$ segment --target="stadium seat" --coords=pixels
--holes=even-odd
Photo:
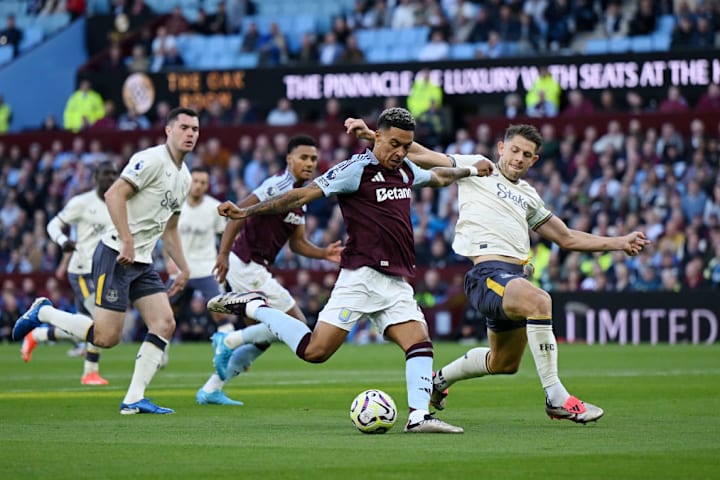
[[[607,38],[594,38],[588,40],[585,45],[584,53],[592,55],[605,54],[609,52],[609,47]]]
[[[675,24],[675,19],[673,15],[667,14],[669,15],[663,15],[658,19],[656,32],[659,32],[669,34],[673,31]]]
[[[655,50],[654,42],[652,37],[648,35],[630,36],[631,44],[631,48],[633,52],[649,52]]]
[[[652,35],[653,46],[655,51],[665,51],[669,50],[671,43],[672,38],[670,33],[657,32]]]
[[[609,39],[608,42],[609,49],[611,53],[625,53],[631,51],[631,39],[624,37],[618,38]]]
[[[44,36],[44,32],[42,28],[37,26],[32,26],[24,29],[23,39],[20,45],[20,51],[26,51],[39,44],[42,43]]]
[[[5,46],[0,46],[0,65],[2,65],[9,62],[13,59],[14,54],[12,46],[7,45]]]
[[[476,48],[472,43],[461,43],[457,44],[451,45],[450,50],[450,59],[462,60],[471,59],[475,58]]]
[[[388,49],[384,46],[375,45],[365,51],[366,60],[370,63],[385,63],[389,62],[390,58],[390,53]]]

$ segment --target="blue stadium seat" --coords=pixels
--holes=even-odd
[[[609,52],[609,47],[607,38],[594,38],[588,40],[585,46],[584,53],[592,55],[601,54],[605,54]]]
[[[12,46],[4,45],[6,46],[0,46],[0,65],[2,65],[9,62],[13,59],[14,54]]]
[[[475,58],[476,48],[474,44],[470,43],[451,44],[450,51],[450,58],[460,60],[471,59]]]
[[[667,14],[669,15],[662,15],[658,20],[657,25],[656,32],[660,32],[668,34],[672,32],[674,28],[676,20],[673,15]]]
[[[655,50],[655,48],[652,36],[647,35],[631,36],[630,38],[631,42],[631,48],[633,52],[650,52]]]
[[[631,51],[631,39],[624,37],[622,38],[614,38],[609,40],[608,43],[610,52],[615,53],[625,53]]]
[[[358,46],[361,50],[366,51],[374,47],[378,43],[376,37],[376,30],[372,29],[360,29],[355,32],[355,36],[357,41]]]
[[[669,50],[671,43],[672,38],[670,33],[657,32],[652,35],[653,46],[655,51],[665,51]]]
[[[259,54],[256,52],[245,52],[235,56],[235,60],[233,64],[233,68],[254,68],[258,66],[259,60]]]
[[[36,26],[32,26],[25,29],[23,33],[23,39],[20,46],[20,51],[25,51],[43,42],[44,34],[43,28]]]
[[[390,53],[389,49],[384,46],[375,45],[366,50],[365,51],[366,60],[370,63],[386,63],[390,61]]]

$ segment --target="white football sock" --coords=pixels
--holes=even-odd
[[[444,390],[456,382],[464,379],[480,377],[490,374],[487,365],[487,357],[491,350],[486,347],[478,347],[470,350],[461,357],[453,361],[436,372],[435,384],[439,390]]]
[[[227,370],[227,378],[228,380],[246,371],[251,365],[265,350],[260,348],[253,344],[247,344],[235,349],[228,363]]]
[[[224,342],[227,347],[231,349],[235,349],[246,344],[266,344],[278,342],[278,338],[270,331],[267,325],[262,323],[251,325],[243,329],[234,331],[230,333],[225,337]]]
[[[144,341],[141,345],[138,352],[135,363],[135,367],[130,385],[123,401],[127,404],[138,402],[144,398],[145,389],[152,379],[157,371],[161,361],[164,349],[162,349],[150,342]],[[157,336],[168,344],[167,340]]]
[[[207,393],[211,393],[218,390],[222,389],[226,383],[225,381],[221,380],[217,373],[213,373],[202,388],[203,391]]]
[[[558,362],[557,343],[552,328],[552,324],[536,324],[528,323],[526,329],[528,342],[542,386],[545,390],[548,399],[553,406],[562,406],[570,395],[560,381],[558,375]]]
[[[430,393],[432,390],[432,366],[433,358],[429,356],[416,356],[406,360],[406,365],[405,369],[408,403],[409,409],[421,410],[427,413],[430,397]]]
[[[99,372],[99,360],[101,349],[98,347],[88,342],[86,348],[87,349],[86,356],[84,363],[83,377],[89,373],[94,372]]]
[[[39,309],[38,317],[42,322],[51,324],[60,329],[61,329],[79,339],[85,340],[89,329],[93,323],[92,319],[83,314],[72,314],[58,309],[52,306],[44,306]]]
[[[260,321],[268,327],[269,331],[286,344],[295,353],[297,353],[297,349],[300,343],[307,334],[311,333],[310,329],[305,324],[290,316],[278,310],[268,307],[256,308],[254,312],[255,318]],[[265,304],[257,300],[258,306]],[[248,303],[248,306],[256,301],[254,301]]]

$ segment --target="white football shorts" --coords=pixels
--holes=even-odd
[[[318,320],[334,325],[344,330],[350,331],[357,322],[364,317],[370,319],[382,334],[388,326],[414,320],[425,323],[425,318],[414,298],[413,288],[401,277],[387,275],[379,272],[369,267],[363,267],[353,270],[342,268],[327,304],[319,314]]]
[[[243,262],[235,253],[231,252],[229,256],[229,269],[226,278],[232,290],[236,292],[261,291],[267,296],[269,305],[274,308],[283,312],[287,312],[294,306],[296,302],[287,289],[282,286],[271,274],[264,266],[252,261],[248,263]]]

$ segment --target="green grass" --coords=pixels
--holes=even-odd
[[[441,418],[465,428],[465,435],[412,435],[401,432],[406,415],[403,356],[395,345],[345,346],[325,365],[305,365],[280,344],[269,350],[252,369],[226,386],[227,395],[245,401],[244,407],[197,406],[193,397],[211,371],[211,345],[182,344],[171,347],[169,367],[158,372],[146,394],[158,403],[176,409],[174,416],[120,416],[117,410],[130,378],[137,345],[122,345],[103,353],[102,374],[112,382],[109,387],[85,387],[78,385],[83,361],[66,357],[67,344],[38,347],[30,364],[21,362],[17,345],[0,345],[0,475],[6,479],[206,479],[448,479],[720,479],[720,349],[716,346],[596,346],[560,345],[561,378],[570,391],[605,408],[607,414],[598,423],[584,426],[547,419],[543,408],[544,396],[528,352],[518,375],[465,381],[454,386]],[[348,406],[357,393],[372,386],[390,392],[400,409],[400,422],[386,435],[361,435],[349,424]],[[436,366],[460,356],[469,347],[440,342],[436,346]]]

